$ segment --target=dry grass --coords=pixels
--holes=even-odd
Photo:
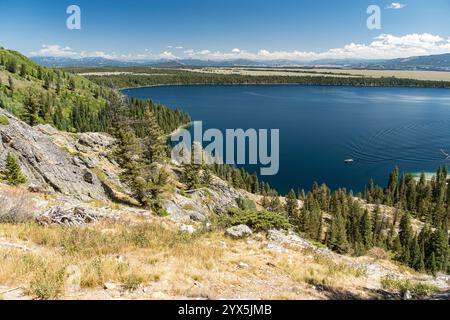
[[[436,81],[450,81],[450,72],[432,71],[421,71],[399,70],[366,70],[344,69],[332,69],[320,68],[312,69],[292,68],[288,69],[284,68],[272,68],[268,69],[260,68],[261,69],[253,68],[255,69],[242,68],[236,67],[238,68],[213,68],[191,69],[184,69],[188,71],[204,73],[223,74],[234,74],[254,76],[290,76],[294,77],[311,76],[338,77],[371,77],[375,78],[388,77],[393,77],[407,79],[427,80]]]
[[[39,251],[29,252],[13,249],[0,249],[0,283],[10,285],[26,284],[27,294],[37,299],[56,299],[64,296],[67,276],[66,270],[70,266],[77,266],[81,272],[80,288],[100,288],[107,282],[121,283],[122,291],[134,291],[139,287],[161,279],[162,263],[172,257],[177,257],[178,269],[184,269],[189,265],[210,269],[216,259],[220,259],[222,252],[206,246],[195,236],[166,229],[157,224],[146,224],[106,223],[91,227],[68,229],[70,228],[55,227],[43,228],[31,222],[19,224],[0,224],[0,234],[11,241],[28,241],[39,247]]]
[[[83,294],[76,297],[103,297],[105,283],[112,283],[116,285],[115,297],[134,297],[142,299],[162,298],[201,299],[231,298],[236,299],[291,299],[368,297],[363,288],[368,280],[363,271],[309,250],[292,250],[282,253],[267,250],[267,242],[251,238],[244,241],[235,241],[224,237],[222,232],[202,233],[191,235],[179,232],[163,219],[157,219],[162,224],[136,221],[132,222],[103,222],[93,226],[81,228],[41,227],[34,223],[0,224],[0,236],[10,242],[27,243],[28,251],[15,248],[0,248],[0,284],[10,287],[22,286],[28,295],[36,299],[60,299],[74,296],[70,290],[70,271],[75,267],[79,272],[79,283]]]
[[[315,286],[324,286],[338,290],[350,287],[350,283],[355,281],[359,282],[358,279],[362,282],[362,278],[366,275],[363,270],[349,267],[335,262],[329,258],[318,254],[309,254],[310,260],[308,261],[296,260],[283,260],[279,265],[280,268],[289,275],[292,280],[301,283],[306,283]],[[308,249],[304,252],[307,253]]]

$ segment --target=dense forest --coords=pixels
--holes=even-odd
[[[11,112],[32,126],[47,123],[53,125],[60,130],[75,132],[109,132],[113,126],[111,112],[111,101],[118,99],[118,93],[111,89],[102,87],[82,77],[60,70],[41,67],[20,54],[9,50],[0,49],[0,107]],[[147,108],[154,112],[158,123],[165,134],[172,132],[177,128],[190,122],[189,115],[179,110],[173,110],[163,106],[155,104],[151,101],[124,100],[130,111],[130,116],[137,121],[142,118]],[[142,134],[142,128],[137,132]]]
[[[392,77],[375,78],[371,77],[353,77],[305,76],[259,76],[232,74],[218,74],[194,72],[185,70],[167,69],[135,68],[91,68],[84,71],[79,69],[69,69],[73,72],[126,72],[122,74],[108,74],[107,76],[90,74],[85,77],[100,85],[111,88],[125,88],[158,85],[190,85],[194,84],[217,85],[237,85],[260,84],[285,84],[308,85],[331,86],[375,86],[398,87],[419,87],[442,88],[450,88],[450,82],[440,81],[430,81],[410,79],[404,79]]]
[[[277,192],[267,183],[258,181],[256,174],[249,174],[244,170],[225,165],[215,165],[211,170],[234,186],[263,196],[262,204],[265,209],[285,216],[296,229],[308,238],[319,242],[340,253],[347,253],[355,255],[362,255],[372,248],[379,247],[392,252],[395,259],[418,271],[426,271],[435,275],[437,271],[449,272],[449,246],[448,227],[450,219],[450,190],[447,167],[440,167],[432,180],[427,180],[424,173],[418,180],[409,174],[400,174],[397,167],[390,174],[386,188],[375,186],[372,180],[368,184],[365,192],[356,196],[344,189],[332,191],[324,184],[314,184],[309,192],[292,190],[286,197],[286,203],[282,203]],[[365,209],[365,204],[371,204],[375,206],[374,210]],[[298,200],[303,201],[304,205],[301,209]],[[392,212],[386,216],[386,208]]]

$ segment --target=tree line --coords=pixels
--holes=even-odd
[[[126,88],[159,85],[190,85],[194,84],[215,85],[237,85],[260,84],[287,84],[306,85],[329,86],[355,86],[398,87],[419,87],[442,88],[450,88],[450,82],[446,81],[439,81],[408,79],[389,77],[376,78],[372,77],[348,77],[342,76],[338,77],[320,76],[277,76],[273,75],[267,76],[258,76],[235,74],[218,74],[194,72],[183,70],[164,69],[165,74],[159,69],[143,69],[137,74],[133,73],[127,74],[117,74],[104,76],[100,75],[91,75],[85,76],[99,85],[112,88]],[[142,73],[146,70],[149,74]]]

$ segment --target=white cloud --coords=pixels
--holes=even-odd
[[[159,58],[161,59],[174,60],[179,58],[171,52],[167,51],[162,52],[164,53],[159,54]]]
[[[241,59],[266,60],[296,60],[301,61],[325,59],[379,59],[402,58],[420,55],[428,55],[446,53],[450,53],[450,38],[446,39],[440,36],[424,33],[422,34],[410,34],[403,36],[398,36],[387,34],[382,34],[374,38],[372,42],[367,44],[350,43],[339,48],[334,48],[323,52],[305,51],[296,50],[292,51],[271,51],[266,49],[262,49],[257,52],[251,52],[238,49],[234,49],[229,52],[212,51],[208,50],[194,51],[184,52],[192,58],[198,58],[216,60]]]
[[[32,56],[43,56],[62,57],[74,57],[78,54],[69,47],[64,47],[57,45],[49,45],[43,44],[45,45],[42,45],[41,49],[35,52],[30,52],[31,57]]]
[[[407,5],[408,4],[396,3],[398,2],[394,2],[390,4],[387,8],[388,9],[398,10],[401,9],[405,8]]]
[[[166,47],[169,49],[174,49],[181,50],[185,48],[182,46],[174,46],[170,45]]]
[[[102,51],[87,52],[85,51],[78,52],[69,47],[54,45],[43,45],[39,51],[30,53],[31,56],[47,56],[76,58],[91,57],[100,57],[109,59],[132,60],[146,60],[165,59],[169,60],[180,59],[184,57],[206,60],[224,60],[241,59],[264,60],[282,60],[305,61],[324,59],[380,59],[403,58],[420,55],[430,55],[435,54],[450,53],[450,37],[446,38],[438,35],[434,35],[426,33],[420,34],[415,33],[402,36],[397,36],[389,34],[382,34],[372,39],[371,43],[349,43],[341,47],[335,48],[320,52],[295,50],[291,51],[275,50],[262,49],[256,52],[247,51],[242,49],[235,48],[230,51],[225,52],[221,51],[214,51],[209,49],[197,50],[190,49],[186,50],[179,56],[170,51],[166,51],[159,53],[153,53],[148,49],[140,53],[117,54],[113,52],[109,53]]]

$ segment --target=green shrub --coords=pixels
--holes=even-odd
[[[381,279],[381,284],[383,289],[396,292],[403,294],[409,291],[414,295],[421,297],[429,296],[440,291],[436,287],[428,284],[416,282],[412,282],[407,280],[396,279],[388,276]]]
[[[237,201],[239,208],[243,210],[256,210],[256,205],[254,201],[248,198],[239,198]]]
[[[247,210],[243,210],[234,208],[229,210],[229,215],[227,216],[221,217],[220,224],[225,227],[232,226],[240,225],[242,224],[246,225],[256,232],[261,231],[266,231],[272,229],[290,229],[290,225],[287,219],[279,214],[267,211]]]
[[[3,115],[0,115],[0,125],[9,125],[9,121],[7,117]]]
[[[129,274],[123,278],[123,282],[122,287],[123,290],[133,292],[131,291],[136,291],[139,287],[144,281],[144,279],[142,276],[134,274]]]
[[[182,206],[183,210],[188,211],[195,211],[195,207],[192,205],[194,204],[188,203]]]
[[[55,270],[44,269],[34,276],[27,291],[27,293],[35,299],[40,300],[45,300],[56,299],[60,297],[64,292],[65,280],[65,269]]]

